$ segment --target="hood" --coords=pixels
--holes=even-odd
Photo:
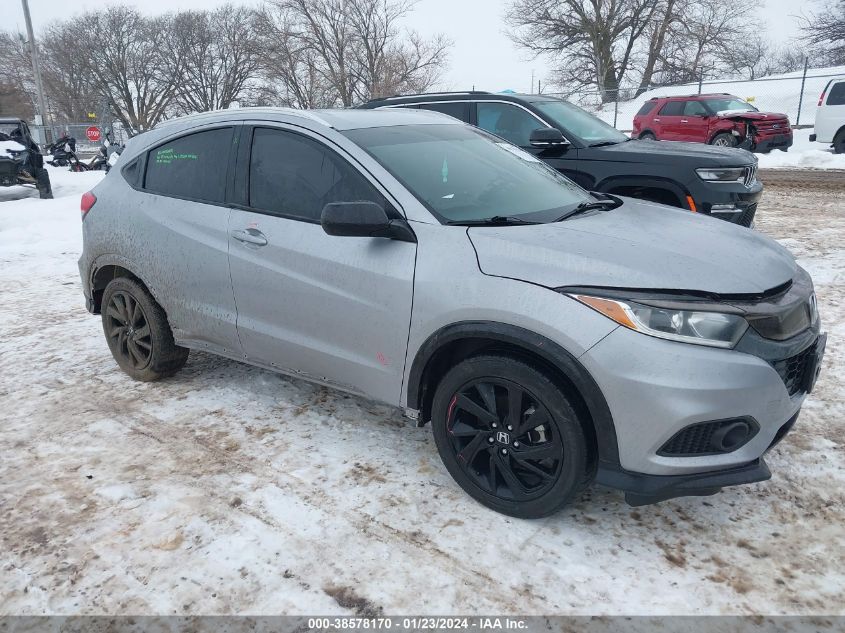
[[[777,121],[787,119],[787,115],[780,113],[772,113],[752,111],[733,110],[719,111],[716,115],[723,118],[739,118],[751,120]]]
[[[512,278],[552,288],[567,286],[588,286],[675,291],[691,291],[722,295],[758,294],[788,282],[796,273],[797,265],[792,255],[776,242],[752,230],[691,212],[626,198],[623,206],[610,211],[602,211],[556,223],[523,226],[471,227],[467,232],[476,251],[481,271],[487,275]]]
[[[0,140],[0,157],[10,157],[11,152],[20,152],[26,150],[24,146],[17,142],[12,140]]]
[[[744,150],[715,146],[699,143],[668,141],[655,142],[632,139],[633,140],[595,149],[601,150],[601,160],[610,160],[624,162],[634,162],[663,163],[675,166],[679,164],[692,164],[696,167],[725,166],[741,166],[753,164],[757,161],[753,154]]]

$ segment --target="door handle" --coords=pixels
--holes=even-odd
[[[660,119],[658,118],[654,118],[653,121],[656,122],[660,122]]]
[[[684,123],[688,123],[689,121],[685,119],[683,119],[679,122]]]
[[[268,242],[264,234],[256,229],[248,229],[246,230],[234,230],[230,232],[230,235],[237,240],[244,243],[259,246],[265,246]]]

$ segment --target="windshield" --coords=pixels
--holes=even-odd
[[[740,99],[727,97],[723,99],[707,99],[703,101],[705,102],[712,112],[717,113],[727,111],[742,111],[749,112],[758,111],[755,107]]]
[[[371,155],[410,190],[441,222],[457,222],[487,219],[502,216],[537,222],[552,221],[579,203],[590,199],[588,193],[532,155],[500,139],[469,126],[450,124],[428,124],[358,129],[348,131],[344,134]]]
[[[610,143],[614,144],[630,140],[627,136],[602,120],[574,105],[564,101],[551,100],[549,101],[537,101],[532,104],[560,127],[586,144],[590,145]]]
[[[20,133],[20,128],[19,124],[13,123],[0,123],[0,133],[11,136],[13,132]]]

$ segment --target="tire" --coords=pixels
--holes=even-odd
[[[165,312],[141,284],[129,278],[121,277],[110,281],[103,293],[101,313],[104,333],[110,350],[120,368],[135,380],[149,382],[173,375],[186,364],[189,352],[187,348],[176,345]]]
[[[845,154],[845,130],[840,130],[837,134],[833,142],[833,152],[836,154]]]
[[[48,170],[41,168],[37,170],[35,175],[36,179],[36,186],[39,193],[39,197],[42,199],[52,199],[53,195]]]
[[[653,133],[649,132],[643,132],[639,137],[638,136],[639,140],[646,140],[653,141],[657,140],[655,135]]]
[[[437,448],[446,468],[461,488],[480,503],[498,512],[520,518],[538,518],[550,515],[574,500],[591,481],[594,471],[583,429],[574,408],[565,394],[549,376],[526,362],[505,356],[486,355],[466,359],[449,370],[441,380],[435,392],[432,407],[432,427]],[[511,414],[511,402],[518,403]],[[519,417],[519,424],[513,424],[513,419]]]
[[[732,134],[728,133],[719,133],[711,139],[710,144],[715,146],[726,147],[734,147],[738,144],[736,138]]]

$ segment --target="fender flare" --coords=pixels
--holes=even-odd
[[[607,192],[611,189],[621,186],[641,187],[645,187],[661,189],[669,192],[676,196],[679,204],[683,207],[688,192],[684,189],[675,181],[671,179],[654,176],[611,176],[597,183],[595,190],[601,192]]]
[[[539,357],[569,380],[582,399],[592,420],[596,438],[599,463],[620,464],[616,432],[609,406],[599,386],[578,359],[561,346],[545,337],[529,330],[516,326],[497,322],[479,321],[465,321],[447,325],[429,336],[417,351],[408,373],[407,408],[420,410],[424,396],[423,387],[429,363],[436,353],[446,345],[462,339],[484,339],[512,345],[523,349],[528,353]]]

